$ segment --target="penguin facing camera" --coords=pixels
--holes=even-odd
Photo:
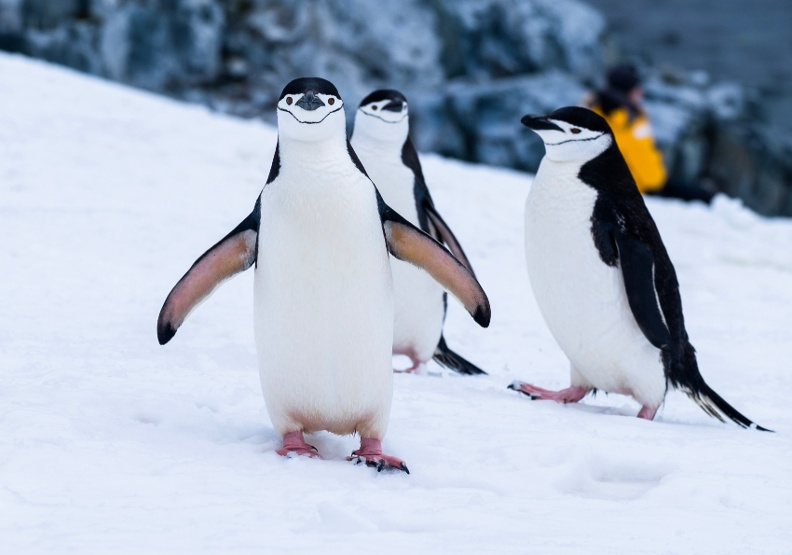
[[[406,98],[399,91],[383,89],[374,91],[362,100],[356,114],[351,144],[386,202],[412,224],[447,246],[457,259],[473,274],[473,269],[456,237],[436,209],[426,184],[418,156],[409,136],[409,108]],[[443,335],[443,326],[447,310],[446,294],[440,285],[424,272],[406,262],[391,258],[394,287],[394,321],[393,354],[409,356],[412,366],[405,371],[413,372],[430,359],[463,375],[485,374],[487,373],[449,348]]]
[[[554,338],[570,361],[571,387],[560,391],[551,391],[518,381],[509,386],[533,399],[572,403],[597,390],[629,395],[642,405],[637,417],[652,420],[671,386],[684,392],[706,412],[721,421],[730,420],[740,425],[766,431],[736,410],[707,385],[699,371],[694,350],[686,333],[677,276],[659,233],[606,121],[589,109],[566,106],[546,116],[526,116],[520,121],[543,139],[547,153],[540,164],[525,205],[525,246],[529,278],[539,309]]]
[[[333,83],[319,78],[299,78],[286,85],[277,104],[278,141],[268,179],[250,215],[196,261],[169,294],[158,316],[157,331],[160,344],[169,342],[192,309],[211,294],[221,282],[255,265],[254,286],[255,336],[262,387],[268,413],[284,444],[278,454],[319,457],[317,450],[306,442],[303,434],[324,430],[341,435],[359,433],[360,446],[349,459],[375,467],[409,471],[403,460],[383,453],[381,443],[388,426],[392,397],[393,294],[389,254],[421,267],[457,297],[478,323],[486,328],[491,317],[487,297],[471,273],[436,241],[406,221],[384,202],[347,140],[343,101]]]

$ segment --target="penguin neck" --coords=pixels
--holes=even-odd
[[[391,152],[400,152],[404,144],[408,139],[409,135],[409,124],[405,121],[394,123],[385,123],[378,121],[373,121],[371,116],[362,116],[358,115],[355,121],[355,127],[353,135],[353,145],[360,145],[360,147],[370,151]]]
[[[384,138],[368,134],[354,134],[351,141],[353,147],[359,154],[363,160],[372,165],[399,166],[403,165],[403,153],[405,144],[409,142],[409,138],[406,135],[401,138],[388,137]]]
[[[406,137],[396,138],[389,137],[387,138],[379,137],[371,135],[361,136],[360,135],[356,136],[353,135],[353,145],[359,145],[361,149],[381,151],[393,151],[400,152],[405,142]]]
[[[541,161],[536,173],[530,194],[537,198],[544,198],[543,202],[555,203],[560,201],[562,205],[575,205],[577,201],[571,200],[580,196],[582,191],[595,191],[579,177],[581,166],[578,161],[556,161],[545,156]]]
[[[563,176],[563,178],[572,178],[577,179],[581,169],[582,165],[578,160],[562,160],[562,161],[551,159],[546,156],[542,158],[537,174],[538,175],[540,170],[544,170],[543,173],[551,173],[558,176]]]
[[[310,160],[310,167],[320,168],[338,167],[341,162],[345,160],[349,161],[346,138],[342,136],[320,141],[287,140],[279,139],[279,153],[282,167],[304,167],[304,160]]]

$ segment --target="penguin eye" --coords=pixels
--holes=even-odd
[[[582,131],[578,128],[574,128],[570,129],[571,133],[576,134],[582,133],[580,132]]]
[[[333,105],[335,103],[335,99],[331,97],[332,98],[329,98],[327,102],[328,102],[329,105]]]
[[[286,100],[287,105],[292,105],[293,101],[294,100],[290,97],[287,97]]]
[[[375,111],[379,108],[375,105],[371,105],[373,106],[371,107],[372,111]]]

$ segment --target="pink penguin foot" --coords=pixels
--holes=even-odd
[[[404,369],[394,369],[395,374],[396,373],[403,373],[412,374],[416,372],[422,365],[423,363],[420,361],[413,361],[413,365],[411,367]]]
[[[658,408],[653,408],[646,406],[642,406],[642,407],[637,415],[638,418],[645,419],[651,421],[653,420],[657,412]]]
[[[288,456],[292,455],[299,456],[307,456],[313,458],[321,458],[316,448],[306,443],[302,431],[298,431],[294,432],[289,432],[283,436],[283,447],[275,451],[282,456]]]
[[[380,472],[385,469],[393,469],[403,471],[409,475],[409,471],[405,463],[399,458],[382,453],[381,441],[374,438],[361,438],[361,444],[360,448],[352,453],[352,456],[348,457],[347,460],[354,461],[358,464],[365,463],[367,466],[374,467]]]
[[[394,368],[394,373],[403,373],[414,374],[425,362],[421,361],[417,355],[416,351],[411,347],[396,347],[393,351],[393,355],[400,355],[408,357],[413,365],[405,369],[398,369]]]
[[[514,381],[508,388],[524,394],[528,396],[533,400],[551,400],[560,403],[572,403],[580,401],[589,391],[581,386],[574,386],[558,391],[547,390],[524,382]]]

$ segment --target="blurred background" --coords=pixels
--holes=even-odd
[[[637,64],[645,78],[646,106],[670,172],[681,180],[706,180],[764,215],[792,215],[792,3],[788,0],[471,0],[403,0],[395,3],[360,0],[0,0],[0,50],[27,55],[242,117],[275,122],[274,106],[284,84],[297,76],[316,75],[333,80],[350,108],[374,88],[397,88],[410,99],[414,139],[419,149],[470,161],[535,171],[544,149],[539,141],[518,123],[524,113],[545,113],[565,105],[578,104],[588,91],[601,85],[606,67],[624,61]]]

